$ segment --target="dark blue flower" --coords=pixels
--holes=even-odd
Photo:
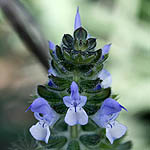
[[[98,125],[103,128],[106,128],[106,136],[109,140],[112,145],[114,140],[119,138],[123,136],[126,133],[127,127],[122,124],[118,123],[120,122],[115,121],[119,114],[122,109],[126,110],[127,112],[127,109],[125,108],[116,101],[110,98],[107,98],[103,103],[100,109],[92,118],[96,123]]]
[[[82,107],[84,106],[87,100],[87,97],[85,96],[81,96],[79,93],[78,89],[78,85],[73,81],[70,88],[71,88],[71,94],[70,96],[66,96],[63,98],[64,104],[68,107],[70,108],[68,110],[65,117],[65,121],[68,125],[72,126],[77,124],[84,125],[88,123],[88,116]]]

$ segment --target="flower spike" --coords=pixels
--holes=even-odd
[[[77,28],[81,27],[81,20],[79,12],[79,8],[78,6],[77,11],[75,18],[74,26],[74,30],[79,29]]]

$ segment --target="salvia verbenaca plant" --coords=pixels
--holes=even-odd
[[[132,147],[130,141],[122,143],[122,139],[127,131],[127,127],[116,120],[120,112],[124,109],[127,113],[127,109],[117,102],[117,95],[112,94],[111,87],[112,80],[111,75],[108,71],[104,69],[104,65],[109,55],[111,44],[107,44],[102,48],[96,50],[96,38],[91,37],[89,33],[82,27],[78,8],[75,18],[74,31],[73,35],[68,34],[64,34],[62,41],[60,46],[56,45],[49,41],[50,64],[50,68],[48,71],[48,76],[49,80],[47,84],[37,86],[37,93],[33,102],[26,111],[31,110],[34,114],[37,123],[30,128],[29,130],[34,139],[38,142],[36,149],[43,150],[53,149],[62,150],[128,150]]]

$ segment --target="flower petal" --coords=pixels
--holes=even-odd
[[[112,44],[109,44],[105,45],[102,49],[102,56],[106,55],[109,51]]]
[[[30,132],[33,137],[37,140],[41,141],[45,141],[45,143],[49,143],[48,142],[50,135],[50,133],[49,126],[41,122],[39,122],[35,125],[34,125],[30,128]]]
[[[79,28],[80,26],[81,28],[81,21],[79,12],[79,8],[78,6],[75,18],[74,29],[75,30]]]
[[[120,138],[126,133],[127,127],[122,124],[121,124],[116,121],[115,121],[112,126],[113,127],[109,126],[110,127],[106,128],[106,136],[109,140],[112,145],[114,141],[114,140]]]
[[[79,98],[78,84],[77,86],[76,82],[73,81],[71,85],[71,99],[74,100],[79,100],[80,96]]]
[[[104,81],[101,82],[101,86],[104,88],[107,88],[111,86],[112,82],[112,78],[111,75],[107,70],[104,69],[99,73],[98,77]]]
[[[73,107],[69,108],[67,112],[65,117],[65,121],[68,125],[73,126],[77,124],[77,116],[75,110],[75,109],[76,108]]]
[[[101,114],[108,115],[110,115],[114,113],[120,112],[122,109],[120,106],[120,104],[115,100],[111,98],[107,98],[103,103],[100,109],[101,110]]]
[[[51,50],[55,50],[55,44],[50,41],[48,41],[49,43],[49,47]]]
[[[84,125],[88,123],[88,116],[84,110],[83,108],[78,107],[77,106],[75,110],[75,107],[70,107],[72,108],[69,108],[67,112],[65,117],[65,121],[68,125],[73,126],[77,124]]]
[[[80,96],[80,98],[79,102],[78,107],[82,107],[86,104],[87,98],[86,96]]]
[[[81,125],[84,125],[88,123],[88,115],[87,114],[82,107],[80,108],[81,107],[77,107],[77,123]]]
[[[64,103],[67,107],[71,107],[72,105],[72,100],[70,96],[65,96],[64,98],[63,96],[63,101]]]
[[[109,123],[113,121],[118,117],[119,113],[120,112],[116,113],[115,113],[111,115],[106,115],[101,113],[101,110],[99,110],[92,118],[93,121],[99,126],[103,128],[106,128]]]
[[[51,66],[50,69],[48,71],[48,75],[51,75],[56,76],[56,74],[53,68]]]
[[[51,109],[52,110],[50,106],[47,101],[43,98],[38,98],[36,99],[35,99],[28,109],[31,109],[32,112],[36,112],[44,114],[50,113]]]

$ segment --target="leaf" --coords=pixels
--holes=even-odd
[[[58,132],[61,132],[69,130],[68,129],[68,125],[65,123],[64,118],[64,117],[60,119],[59,119],[55,124],[53,128],[55,130]]]
[[[51,136],[49,140],[48,144],[44,145],[46,144],[44,143],[41,144],[47,148],[47,149],[51,149],[55,148],[59,149],[63,147],[66,143],[67,142],[67,138],[63,136]]]
[[[62,99],[59,95],[59,94],[53,91],[48,90],[47,88],[42,85],[38,85],[37,88],[37,92],[39,95],[40,96],[48,101],[48,102],[53,103],[62,102]]]
[[[95,63],[93,64],[97,63],[97,61],[101,58],[102,52],[102,50],[100,49],[95,52],[96,54],[96,55],[95,59],[90,63]]]
[[[57,62],[52,60],[51,63],[51,64],[53,68],[57,73],[58,74],[62,76],[65,76],[63,75],[67,76],[70,74],[68,72],[61,63]]]
[[[80,88],[87,89],[91,89],[95,88],[98,83],[100,83],[101,80],[98,78],[94,80],[83,80],[78,84],[82,87]]]
[[[67,107],[62,103],[54,103],[56,104],[52,103],[51,106],[57,113],[61,114],[65,114],[67,111]],[[62,101],[63,103],[63,100]]]
[[[85,145],[87,147],[95,147],[99,144],[100,140],[100,136],[96,134],[90,134],[92,135],[88,134],[87,134],[80,136],[80,140],[84,146]]]
[[[91,119],[89,119],[88,124],[84,125],[81,126],[82,130],[85,131],[94,131],[99,128]]]
[[[79,72],[83,73],[87,72],[94,67],[92,66],[94,65],[89,64],[87,65],[78,65],[78,68]]]
[[[75,40],[79,40],[77,41],[84,40],[82,41],[86,40],[87,36],[87,31],[83,28],[82,27],[78,28],[78,29],[74,31],[74,36]]]
[[[96,42],[96,38],[89,38],[88,41],[88,50],[91,50],[95,48],[97,43]]]
[[[106,98],[110,97],[111,93],[111,88],[105,88],[107,89],[103,89],[92,91],[93,90],[89,91],[85,91],[91,94],[87,95],[89,96],[88,101],[90,103],[94,103],[99,104],[103,102]]]
[[[96,65],[92,68],[90,68],[90,70],[88,72],[84,73],[84,77],[87,78],[93,78],[98,75],[96,74],[101,71],[103,68],[103,64],[99,63],[98,64],[94,64]]]
[[[71,84],[72,81],[65,78],[55,77],[57,76],[50,75],[49,78],[52,79],[52,80],[56,86],[63,88],[69,88]]]
[[[128,142],[121,144],[117,147],[117,150],[130,150],[132,147],[132,143],[133,142],[129,141]]]
[[[68,145],[67,150],[80,150],[80,147],[78,141],[75,140],[71,141]]]
[[[72,72],[70,71],[74,71],[75,67],[76,66],[72,63],[68,61],[64,61],[60,64],[62,64],[66,70]]]
[[[88,105],[90,104],[87,104],[83,107],[86,112],[89,116],[92,115],[94,115],[100,108],[100,106],[92,104]]]
[[[73,47],[73,37],[69,34],[64,34],[62,41],[64,45],[68,48],[72,49]]]
[[[56,46],[56,54],[58,59],[60,60],[64,60],[64,59],[61,49],[57,44]]]

